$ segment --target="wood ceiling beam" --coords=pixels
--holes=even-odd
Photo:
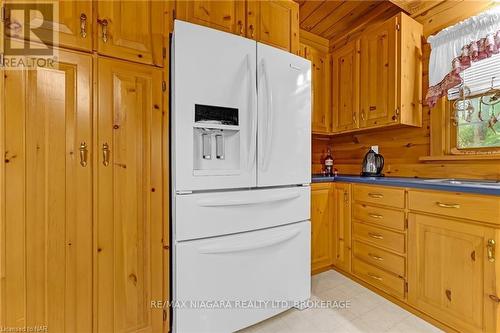
[[[442,0],[388,0],[392,3],[407,12],[410,16],[414,17],[421,14],[430,9],[444,1]]]

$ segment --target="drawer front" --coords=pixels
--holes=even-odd
[[[405,258],[401,256],[394,254],[377,247],[358,241],[354,241],[353,252],[356,257],[374,265],[375,266],[385,269],[399,276],[404,277],[405,275]]]
[[[404,212],[396,210],[377,207],[359,203],[356,203],[353,208],[353,217],[358,220],[375,224],[399,230],[405,230]]]
[[[363,280],[381,289],[391,295],[400,298],[404,298],[405,294],[404,287],[404,279],[403,279],[392,274],[384,271],[376,267],[366,263],[358,259],[354,258],[352,264],[353,274]]]
[[[384,205],[399,208],[405,208],[405,190],[403,189],[382,187],[380,186],[371,186],[355,184],[353,187],[353,197],[355,201],[360,201]]]
[[[396,251],[400,253],[405,253],[405,235],[395,232],[371,226],[361,223],[354,222],[353,225],[353,230],[354,238],[367,241],[382,247]]]
[[[500,224],[500,198],[493,196],[484,196],[461,193],[409,190],[409,208],[412,210],[443,215],[448,216],[468,219],[491,223]]]

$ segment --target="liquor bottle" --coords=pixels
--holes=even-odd
[[[325,174],[326,176],[330,177],[334,176],[333,171],[333,161],[334,163],[333,157],[331,153],[331,149],[329,148],[328,147],[327,154],[327,155],[324,160],[324,164]]]

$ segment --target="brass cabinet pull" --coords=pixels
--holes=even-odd
[[[106,43],[107,43],[108,39],[108,30],[107,25],[108,27],[108,21],[105,19],[102,20],[98,19],[97,21],[101,26],[102,32],[101,37],[103,42]]]
[[[243,24],[241,20],[238,21],[239,31],[240,29],[239,34],[242,35],[243,35]]]
[[[365,112],[363,109],[360,114],[362,120],[364,121],[365,119]]]
[[[460,208],[460,205],[458,204],[448,203],[436,202],[436,205],[443,208]]]
[[[254,38],[254,28],[252,24],[249,26],[250,34],[251,38]]]
[[[374,193],[370,192],[369,194],[368,192],[368,196],[372,198],[383,198],[383,194],[379,193]]]
[[[493,301],[499,303],[500,303],[500,298],[498,296],[494,295],[489,295],[489,298]]]
[[[379,234],[373,233],[368,233],[368,234],[371,238],[378,239],[383,239],[383,236]]]
[[[451,302],[452,298],[451,290],[447,290],[449,289],[445,290],[445,294],[448,300]]]
[[[371,253],[368,253],[368,256],[375,260],[379,261],[383,261],[384,259],[382,257],[375,255]]]
[[[487,241],[487,253],[488,261],[491,262],[495,262],[495,244],[496,244],[495,240],[491,239]]]
[[[353,122],[356,126],[357,123],[357,113],[355,112],[353,112],[353,117],[352,115]]]
[[[373,218],[378,219],[382,219],[383,217],[383,215],[370,213],[368,215]]]
[[[87,24],[87,18],[86,14],[82,13],[81,12],[80,19],[80,35],[82,38],[86,38],[87,34],[86,26]]]
[[[369,277],[371,277],[373,279],[380,281],[382,281],[382,278],[378,276],[371,273],[367,273]]]
[[[349,203],[349,199],[347,190],[346,192],[345,190],[343,194],[344,196],[344,204],[347,206]]]
[[[79,149],[80,153],[80,164],[82,167],[86,167],[87,163],[87,159],[88,153],[87,144],[84,142],[83,141],[80,145]]]
[[[104,166],[108,166],[109,164],[110,152],[109,145],[106,143],[104,143],[102,147],[103,159],[103,164]]]

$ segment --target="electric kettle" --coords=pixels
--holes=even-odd
[[[369,151],[366,154],[363,161],[362,168],[361,176],[370,177],[383,177],[382,171],[384,166],[384,160],[383,156],[379,154],[371,147]],[[377,152],[379,147],[376,147]]]

